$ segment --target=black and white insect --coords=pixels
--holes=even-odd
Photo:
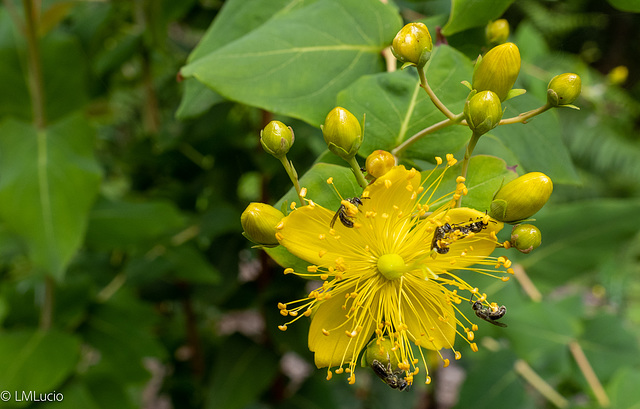
[[[345,227],[352,228],[354,225],[353,220],[354,216],[350,216],[348,213],[346,204],[341,204],[339,208],[331,220],[330,227],[333,228],[337,219],[339,218],[341,222]],[[368,197],[355,197],[351,198],[343,199],[346,201],[357,207],[363,204],[362,199],[368,199]]]
[[[477,316],[480,318],[497,326],[503,327],[507,327],[507,325],[503,323],[498,321],[501,318],[506,314],[506,307],[503,305],[495,309],[489,306],[483,306],[480,301],[476,301],[472,303],[472,308]]]
[[[488,226],[488,223],[482,219],[463,224],[452,224],[446,223],[442,226],[436,227],[432,241],[431,248],[439,254],[445,254],[449,252],[449,245],[454,241],[465,237],[472,233],[476,233],[480,232]]]
[[[371,366],[375,374],[384,382],[393,389],[398,389],[399,391],[403,391],[407,389],[410,385],[402,376],[402,370],[393,371],[390,362],[386,365],[379,361],[374,359],[371,364]]]

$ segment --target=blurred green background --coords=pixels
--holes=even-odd
[[[3,0],[0,13],[0,390],[12,394],[0,407],[139,408],[433,408],[639,408],[640,396],[640,173],[640,6],[633,0],[532,0],[481,2],[485,10],[470,17],[470,0],[393,1],[404,21],[425,20],[430,27],[452,22],[452,2],[462,17],[449,27],[448,43],[472,59],[486,47],[478,20],[503,16],[511,22],[511,39],[520,47],[523,63],[518,85],[543,101],[547,79],[560,72],[577,72],[584,82],[579,111],[558,110],[558,133],[572,161],[558,165],[569,175],[556,183],[550,203],[536,216],[544,244],[528,257],[513,257],[532,283],[484,284],[508,308],[507,329],[483,328],[477,334],[480,349],[445,369],[431,363],[433,383],[427,387],[419,382],[407,392],[392,391],[363,367],[354,387],[337,375],[327,383],[324,370],[316,370],[306,343],[308,325],[303,321],[281,333],[277,302],[305,295],[305,281],[281,274],[283,269],[241,236],[240,214],[251,201],[274,203],[291,188],[282,166],[259,147],[259,130],[272,119],[281,119],[296,130],[296,142],[289,155],[301,176],[326,149],[319,129],[305,122],[232,101],[179,74],[190,56],[204,37],[213,49],[240,39],[285,8],[302,8],[312,1],[226,0],[51,1]],[[16,402],[15,392],[62,393],[63,402]],[[492,145],[479,146],[478,153],[501,155]]]

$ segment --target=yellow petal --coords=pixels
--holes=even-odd
[[[449,348],[453,346],[456,334],[456,321],[454,309],[451,304],[446,302],[443,292],[434,282],[421,279],[415,276],[407,276],[408,283],[405,287],[404,303],[403,307],[404,319],[410,333],[417,339],[420,346],[427,349],[436,350],[443,348]]]
[[[308,340],[309,348],[314,354],[315,365],[319,368],[337,366],[355,361],[359,353],[368,342],[373,332],[374,321],[366,315],[365,311],[361,311],[354,317],[347,319],[342,306],[345,301],[344,294],[353,291],[353,288],[343,293],[337,294],[328,300],[322,302],[311,321]],[[345,332],[354,330],[359,324],[363,327],[355,337],[348,337]],[[361,322],[356,324],[359,317]]]
[[[408,170],[401,165],[393,168],[388,172],[379,178],[365,189],[366,194],[372,199],[363,201],[363,210],[370,210],[382,212],[401,211],[405,214],[412,211],[416,202],[415,199],[411,199],[413,192],[419,189],[421,181],[421,177],[420,173],[414,169]],[[395,211],[394,206],[398,207]]]
[[[347,267],[354,258],[361,260],[365,245],[357,228],[347,228],[337,221],[332,229],[330,224],[335,212],[317,205],[311,206],[305,206],[295,210],[282,220],[282,224],[277,236],[284,247],[294,255],[310,263],[318,265],[333,265],[338,257],[342,257]]]

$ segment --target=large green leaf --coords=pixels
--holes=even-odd
[[[38,331],[4,332],[0,338],[0,381],[1,389],[11,391],[13,402],[14,392],[31,391],[46,393],[53,391],[58,386],[73,372],[80,355],[80,341],[74,336],[54,330],[46,331]]]
[[[452,0],[452,7],[449,20],[442,30],[442,33],[446,36],[451,35],[470,28],[486,25],[488,22],[501,16],[514,0]]]
[[[419,131],[447,118],[434,105],[419,84],[418,77],[414,68],[403,71],[381,73],[363,77],[338,95],[338,104],[348,109],[359,118],[366,114],[365,137],[359,153],[365,157],[376,149],[391,150]],[[459,82],[472,79],[472,63],[468,58],[451,47],[444,45],[435,48],[427,70],[428,81],[439,98],[455,113],[462,112],[464,102],[469,91]],[[465,126],[451,126],[421,138],[402,155],[409,158],[427,159],[433,161],[433,157],[456,152],[469,140],[471,133]]]
[[[181,69],[184,77],[194,77],[227,98],[274,112],[302,119],[314,125],[319,125],[327,114],[335,105],[337,93],[362,75],[378,72],[382,70],[381,50],[389,44],[401,25],[400,17],[392,7],[375,0],[320,0],[304,7],[284,10],[249,34],[193,61]]]
[[[209,28],[189,57],[187,61],[192,62],[245,35],[261,25],[282,9],[301,6],[306,1],[296,0],[273,0],[266,2],[262,0],[227,0]],[[176,114],[177,118],[182,119],[194,118],[204,113],[213,105],[224,100],[221,96],[193,78],[184,80],[184,94]]]
[[[82,242],[86,228],[88,212],[98,191],[102,172],[93,156],[94,131],[85,120],[78,116],[72,116],[40,131],[29,124],[9,119],[0,124],[0,216],[10,228],[23,238],[34,265],[59,279],[63,277],[66,266]]]
[[[499,126],[490,131],[491,135],[497,137],[499,141],[483,137],[478,144],[477,148],[480,152],[489,153],[503,150],[517,158],[525,172],[540,171],[552,178],[555,183],[575,184],[580,183],[568,152],[562,141],[560,132],[561,126],[555,112],[548,111],[532,119],[527,124],[515,124]],[[503,118],[513,117],[541,105],[537,99],[529,95],[525,94],[507,101]],[[518,163],[508,163],[513,165]]]

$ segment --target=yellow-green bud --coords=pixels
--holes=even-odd
[[[550,178],[541,172],[531,172],[521,176],[501,187],[494,197],[490,207],[490,216],[500,221],[508,223],[514,223],[529,218],[542,208],[549,198],[553,190],[553,184]]]
[[[375,178],[379,178],[385,174],[395,166],[395,158],[390,152],[382,150],[376,150],[369,155],[366,160],[365,164],[365,168],[368,174]]]
[[[518,47],[514,44],[509,42],[497,46],[488,51],[486,55],[478,60],[474,69],[472,84],[472,89],[479,91],[489,90],[495,92],[502,102],[506,99],[518,76],[521,63],[520,53]]]
[[[337,107],[328,113],[322,128],[324,139],[327,144],[330,151],[344,159],[348,160],[354,157],[358,151],[363,139],[361,127],[359,122],[354,115],[347,110],[341,107]]]
[[[253,202],[248,205],[241,216],[241,224],[243,228],[245,237],[254,243],[267,246],[273,246],[278,244],[276,237],[276,227],[280,221],[284,218],[284,214],[280,211],[272,206],[263,203]]]
[[[521,252],[527,254],[541,245],[541,232],[537,227],[530,224],[521,224],[513,227],[511,235],[511,245]]]
[[[260,141],[265,151],[276,157],[281,157],[288,152],[294,141],[294,137],[293,130],[282,122],[273,120],[260,132]]]
[[[481,91],[467,99],[464,108],[464,112],[465,118],[470,129],[479,135],[484,134],[498,125],[502,117],[503,111],[501,106],[501,102],[497,95],[491,91]]]
[[[565,73],[553,77],[548,86],[547,95],[547,99],[549,104],[555,107],[565,105],[569,105],[577,99],[581,92],[581,79],[577,74],[569,73]]]
[[[419,22],[407,24],[398,32],[393,41],[391,50],[395,57],[401,62],[405,64],[412,64],[422,67],[430,58],[433,45],[431,36],[426,25]]]
[[[628,79],[629,71],[627,67],[623,65],[613,68],[607,75],[608,80],[611,85],[619,85],[623,84]]]
[[[390,363],[392,368],[397,368],[399,362],[396,356],[393,352],[394,345],[389,338],[385,337],[381,338],[376,337],[367,344],[365,352],[362,358],[362,366],[371,366],[373,361],[376,360],[386,366]]]
[[[508,21],[505,19],[499,19],[489,23],[486,27],[485,32],[486,39],[489,44],[500,44],[504,43],[508,40],[510,29]]]

